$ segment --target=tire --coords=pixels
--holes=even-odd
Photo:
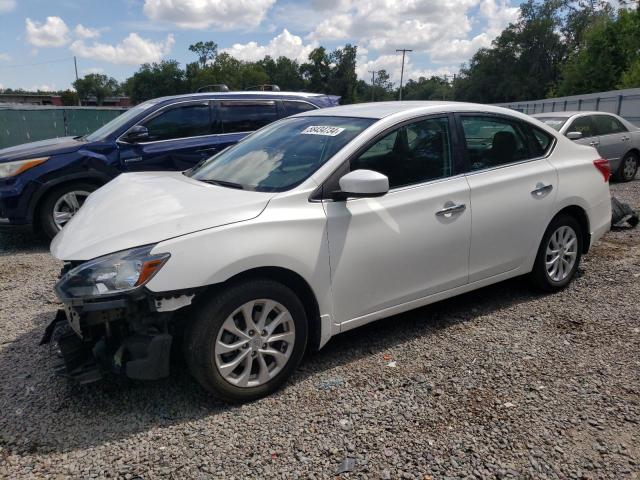
[[[583,233],[580,224],[574,217],[567,214],[560,214],[553,219],[546,230],[539,247],[533,269],[530,275],[533,282],[536,287],[548,292],[558,291],[566,287],[575,275],[580,263],[583,247]],[[557,250],[556,245],[560,240],[560,235],[564,238],[573,237],[574,241],[571,245],[568,241],[564,244],[564,250],[559,250],[567,253],[555,262],[558,266],[553,276],[553,266],[549,267],[551,271],[547,269],[547,250]],[[551,252],[549,261],[554,260]],[[567,264],[561,260],[566,258]],[[569,263],[573,257],[573,264]],[[562,267],[562,273],[558,270]]]
[[[305,310],[299,298],[287,287],[277,282],[266,279],[256,279],[232,285],[211,298],[203,300],[194,306],[194,313],[186,329],[184,341],[184,352],[189,371],[203,388],[227,402],[248,402],[264,397],[279,388],[290,376],[300,363],[307,343],[308,325]],[[241,308],[253,302],[253,306],[247,307],[257,328],[264,330],[251,333],[252,329]],[[269,342],[267,329],[273,329],[273,335],[285,336],[290,340]],[[259,325],[265,305],[269,305],[268,316],[264,326]],[[276,318],[288,319],[283,323],[273,326]],[[267,352],[278,351],[278,360]],[[233,347],[233,351],[223,352]],[[236,368],[228,367],[235,363]]]
[[[640,158],[637,154],[633,152],[629,152],[623,158],[617,171],[615,176],[616,180],[623,182],[628,182],[634,180],[640,163]]]
[[[69,219],[74,215],[77,210],[84,202],[87,196],[98,188],[95,184],[84,182],[72,182],[53,189],[52,191],[46,194],[42,203],[39,209],[39,218],[40,226],[44,234],[51,239],[57,234],[68,220],[61,224],[61,219],[57,223],[54,217],[54,209],[68,209],[70,214]],[[64,201],[64,197],[75,193],[77,208]]]

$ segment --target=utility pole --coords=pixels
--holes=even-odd
[[[374,102],[374,97],[375,79],[375,71],[367,71],[372,74],[372,80],[371,97],[371,101]]]
[[[399,98],[400,102],[402,100],[402,96],[403,76],[404,64],[405,60],[405,56],[406,52],[412,52],[412,50],[410,49],[396,49],[396,52],[402,52],[402,56],[401,77],[400,81]]]
[[[79,78],[78,79],[78,74],[77,61],[76,56],[74,56],[74,62],[75,72],[76,82]],[[78,95],[78,106],[81,106],[81,101]]]

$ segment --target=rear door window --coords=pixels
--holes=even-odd
[[[198,136],[208,135],[212,133],[211,126],[210,109],[208,103],[199,103],[197,104],[189,104],[177,106],[164,111],[142,124],[149,130],[149,141],[155,141],[184,138]]]
[[[624,126],[619,120],[614,117],[607,115],[594,115],[593,119],[598,136],[599,135],[606,135],[610,134],[626,132],[627,130]]]
[[[485,169],[529,159],[538,156],[535,152],[531,152],[522,126],[516,121],[500,117],[490,117],[463,115],[461,119],[466,145],[467,155],[472,171]]]
[[[258,129],[278,119],[278,113],[275,101],[221,101],[218,107],[218,118],[219,128],[222,133],[250,132]]]

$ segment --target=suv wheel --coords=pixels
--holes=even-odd
[[[636,153],[630,152],[623,159],[619,167],[617,172],[616,177],[619,181],[626,182],[630,181],[634,179],[638,170],[640,162],[640,159]]]
[[[556,291],[566,287],[573,277],[579,266],[582,250],[582,230],[577,220],[570,215],[562,214],[552,220],[544,235],[538,251],[531,277],[536,286],[546,291]]]
[[[265,279],[249,281],[234,285],[196,306],[195,313],[186,331],[184,349],[187,363],[192,374],[204,388],[227,401],[251,401],[270,394],[285,382],[301,361],[307,341],[307,320],[304,308],[300,300],[290,289],[280,283]]]
[[[50,238],[53,238],[68,222],[84,203],[89,194],[98,188],[96,185],[84,182],[75,182],[56,188],[46,195],[40,209],[39,213],[40,224],[44,233]]]

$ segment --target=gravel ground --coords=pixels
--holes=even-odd
[[[57,360],[36,343],[58,307],[51,288],[61,265],[49,256],[44,242],[21,236],[0,235],[0,477],[13,478],[282,478],[334,478],[343,459],[355,458],[355,468],[341,478],[602,478],[640,478],[640,310],[637,295],[640,278],[640,230],[610,232],[584,260],[578,278],[562,293],[547,296],[532,292],[523,279],[509,281],[358,329],[334,338],[321,352],[308,355],[299,372],[280,393],[246,406],[227,406],[206,395],[180,366],[166,380],[149,383],[113,379],[79,388],[51,374]],[[612,190],[621,199],[640,209],[640,180],[626,185],[612,185]]]

